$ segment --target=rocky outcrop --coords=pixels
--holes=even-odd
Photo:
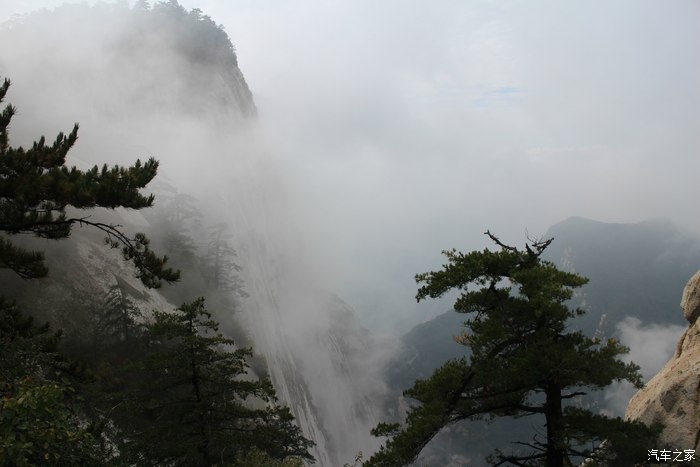
[[[681,306],[685,317],[692,325],[697,319],[700,314],[700,271],[697,271],[692,277],[684,289],[681,302]]]
[[[658,374],[647,383],[644,388],[634,395],[628,405],[625,416],[628,419],[638,420],[649,425],[660,421],[664,426],[659,445],[677,449],[700,449],[700,324],[697,319],[700,314],[700,270],[689,281],[684,290],[681,303],[684,315],[689,322],[689,326],[679,340],[674,355]]]

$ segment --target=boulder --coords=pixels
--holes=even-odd
[[[681,305],[684,315],[689,322],[689,327],[680,338],[674,354],[667,364],[639,391],[630,400],[624,418],[640,421],[648,425],[659,422],[665,426],[660,439],[659,447],[681,450],[691,449],[698,450],[700,439],[700,327],[697,318],[700,313],[700,270],[689,281],[684,290]],[[650,446],[650,449],[658,447]]]
[[[683,293],[681,301],[681,306],[685,317],[692,325],[697,319],[700,314],[700,270],[694,274],[685,287]]]

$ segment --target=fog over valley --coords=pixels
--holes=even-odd
[[[413,274],[440,265],[439,251],[453,247],[465,250],[487,245],[481,233],[488,228],[514,243],[521,243],[526,232],[542,236],[549,226],[573,214],[608,222],[632,222],[663,217],[697,233],[700,226],[692,211],[698,135],[692,123],[698,120],[700,68],[694,51],[698,6],[690,1],[661,6],[656,2],[619,2],[603,5],[542,3],[537,7],[507,3],[445,1],[429,7],[401,2],[263,2],[182,2],[184,8],[200,8],[230,35],[257,106],[266,141],[296,200],[295,216],[334,291],[357,299],[353,305],[371,326],[392,334],[443,310],[444,306],[420,310],[413,303]],[[3,19],[59,2],[3,0]]]

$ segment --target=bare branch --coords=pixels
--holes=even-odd
[[[512,444],[517,444],[529,447],[538,451],[542,452],[546,452],[545,448],[541,446],[541,443],[538,443],[537,445],[525,442],[517,441]]]
[[[563,395],[562,395],[561,399],[569,399],[578,396],[586,395],[588,394],[586,392],[578,391],[575,392],[569,394]]]
[[[498,245],[505,249],[510,251],[517,252],[517,248],[507,245],[501,242],[500,239],[490,232],[490,230],[485,231],[485,235],[489,236],[491,239],[493,241]]]
[[[532,464],[525,463],[528,461],[546,458],[546,452],[541,454],[535,454],[527,456],[503,456],[499,457],[499,461],[493,467],[502,465],[506,463],[510,463],[519,467],[527,467]]]

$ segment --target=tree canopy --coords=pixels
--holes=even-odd
[[[22,147],[12,148],[9,144],[8,128],[17,109],[8,104],[0,113],[0,231],[7,235],[28,234],[47,239],[67,239],[74,224],[90,226],[105,232],[108,243],[115,247],[121,246],[125,258],[133,262],[137,269],[139,278],[147,287],[159,287],[163,280],[170,282],[178,279],[179,272],[166,267],[167,257],[158,257],[149,247],[149,239],[139,232],[131,238],[121,231],[119,226],[92,221],[89,216],[69,217],[66,213],[66,208],[89,209],[99,207],[140,209],[152,206],[154,199],[153,195],[145,196],[140,192],[157,174],[158,162],[153,158],[143,163],[139,160],[131,167],[112,166],[95,167],[86,171],[65,167],[66,156],[77,140],[78,128],[77,123],[68,135],[61,132],[50,146],[43,136],[28,149]],[[48,272],[42,252],[28,250],[16,245],[6,236],[0,236],[0,267],[9,268],[24,278],[44,277]],[[6,78],[0,88],[0,104],[4,99],[11,83]]]
[[[252,349],[233,348],[233,341],[218,332],[218,327],[200,298],[171,312],[157,311],[146,317],[123,290],[117,277],[117,284],[109,289],[103,301],[95,300],[96,311],[83,325],[93,334],[87,343],[73,342],[74,347],[88,352],[75,352],[75,362],[61,353],[67,347],[59,348],[60,334],[51,332],[48,324],[38,327],[15,306],[0,296],[0,465],[258,465],[295,467],[314,459],[308,452],[313,442],[304,438],[289,409],[278,404],[271,380],[250,374],[248,364]],[[129,238],[119,226],[93,221],[89,216],[71,217],[67,209],[116,208],[140,209],[152,206],[155,197],[140,192],[156,175],[158,164],[154,159],[128,167],[95,167],[86,171],[65,167],[66,155],[77,140],[77,124],[67,136],[60,132],[53,144],[47,145],[43,136],[28,149],[10,147],[8,130],[15,108],[8,104],[0,114],[0,265],[28,280],[49,274],[42,252],[31,251],[15,244],[13,236],[27,234],[50,240],[67,239],[75,223],[104,231],[108,245],[122,248],[123,256],[135,265],[137,275],[148,288],[179,279],[179,272],[166,266],[167,257],[158,257],[149,247],[149,239],[141,232]],[[11,83],[6,79],[0,88],[1,103]]]
[[[415,278],[420,285],[416,300],[440,297],[454,289],[463,291],[454,304],[454,311],[468,315],[463,331],[454,339],[471,349],[471,357],[448,361],[427,379],[418,381],[403,394],[417,402],[410,410],[404,425],[381,423],[373,431],[374,435],[391,437],[365,465],[374,466],[406,465],[414,461],[429,441],[446,426],[462,421],[506,416],[513,417],[535,416],[545,427],[545,436],[535,435],[531,440],[517,441],[518,449],[499,450],[489,459],[493,465],[511,464],[521,466],[544,465],[555,467],[571,465],[571,458],[615,459],[615,465],[628,465],[642,459],[656,432],[640,424],[611,419],[591,411],[576,402],[590,390],[600,389],[615,381],[627,380],[641,387],[637,365],[624,363],[617,358],[628,350],[614,339],[591,338],[569,328],[569,319],[584,313],[582,309],[570,309],[566,303],[572,296],[573,290],[585,284],[588,280],[574,273],[559,270],[555,265],[539,258],[553,239],[532,241],[521,250],[503,243],[488,231],[487,236],[500,248],[496,251],[484,250],[464,254],[453,250],[443,252],[448,260],[442,270],[418,274]],[[609,449],[594,449],[604,440],[608,440]]]
[[[73,389],[67,378],[68,364],[56,350],[61,334],[52,332],[48,325],[37,326],[14,305],[0,297],[0,465],[32,466],[37,465],[55,466],[100,465],[105,452],[99,440],[99,429],[78,415]]]
[[[125,366],[122,377],[137,384],[126,384],[127,394],[116,393],[114,402],[121,405],[111,414],[119,429],[118,447],[128,461],[151,465],[198,465],[231,464],[254,448],[279,462],[292,458],[314,460],[307,450],[314,444],[303,437],[288,408],[277,405],[274,388],[268,379],[256,379],[247,374],[251,349],[232,349],[233,341],[218,332],[218,326],[204,306],[204,299],[200,298],[179,308],[172,313],[154,312],[154,321],[148,324],[145,331],[146,345],[142,357]]]

